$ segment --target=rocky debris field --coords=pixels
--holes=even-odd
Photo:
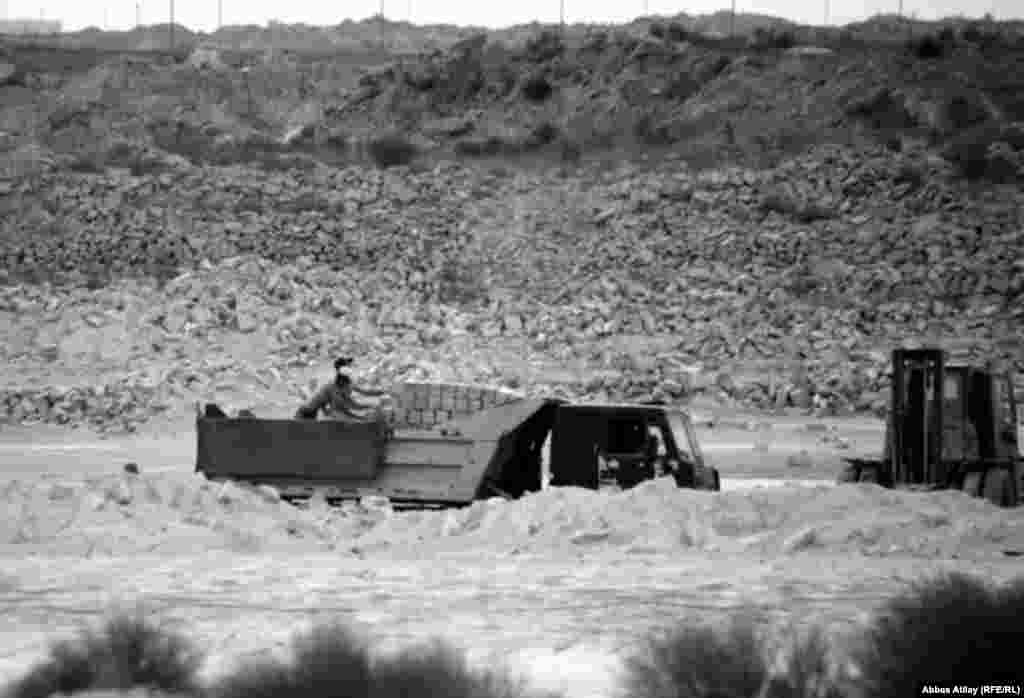
[[[483,35],[428,54],[402,58],[357,77],[351,63],[323,56],[301,60],[266,54],[244,73],[233,63],[178,63],[135,56],[106,60],[84,72],[43,70],[4,86],[0,143],[0,360],[0,418],[126,429],[196,399],[274,411],[305,397],[338,351],[359,356],[359,380],[379,385],[428,380],[503,387],[534,395],[685,402],[699,396],[727,404],[826,415],[882,411],[887,400],[889,351],[898,344],[935,342],[965,356],[1023,368],[1024,212],[1017,168],[1021,147],[1015,82],[1022,51],[990,51],[965,39],[932,61],[896,49],[824,51],[741,48],[647,26],[576,34],[569,41],[545,31],[508,45]],[[354,142],[396,129],[421,152],[410,165],[376,168],[346,161]],[[709,146],[702,162],[688,146],[625,159],[601,150],[624,134],[642,144]],[[556,165],[506,158],[536,145],[562,150]],[[964,164],[986,168],[997,160],[1005,165],[997,182],[966,181]],[[953,141],[978,135],[986,136],[962,153]]]
[[[55,171],[8,184],[0,233],[3,388],[0,404],[8,420],[131,426],[182,400],[216,399],[241,408],[273,394],[292,404],[328,375],[329,359],[339,352],[360,356],[359,380],[379,385],[411,380],[436,380],[502,386],[532,394],[682,401],[701,395],[730,404],[838,415],[882,410],[887,399],[889,350],[900,343],[937,343],[962,356],[996,360],[1008,369],[1024,370],[1024,212],[1020,188],[1011,185],[977,188],[963,182],[923,147],[901,152],[829,145],[763,170],[730,167],[696,171],[677,158],[566,173],[446,164],[381,171],[354,167],[269,172],[237,167],[194,167],[136,176],[120,169],[97,175]]]
[[[871,485],[769,488],[711,494],[678,489],[670,479],[658,479],[621,493],[595,492],[574,488],[553,488],[513,501],[487,499],[462,510],[393,512],[386,499],[370,497],[335,508],[315,499],[299,507],[281,501],[273,487],[214,483],[193,475],[148,474],[142,473],[74,480],[51,478],[6,483],[0,493],[4,505],[0,519],[0,550],[12,554],[29,545],[35,554],[109,556],[151,553],[178,554],[201,549],[259,553],[281,550],[337,551],[358,554],[384,550],[412,550],[427,545],[434,551],[481,549],[543,554],[595,548],[658,552],[679,550],[770,555],[812,552],[980,559],[1024,551],[1024,516],[1020,510],[1004,510],[956,491],[925,494],[890,491]]]

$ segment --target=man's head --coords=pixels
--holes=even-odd
[[[350,357],[340,357],[335,360],[333,365],[336,372],[340,371],[344,368],[351,366],[355,361]]]

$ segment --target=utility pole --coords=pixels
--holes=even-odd
[[[565,0],[560,0],[560,29],[564,37],[565,27]]]
[[[141,2],[137,1],[135,5],[136,15],[136,27],[140,29],[142,25],[141,20]]]
[[[830,6],[829,0],[824,0],[824,7],[825,5],[824,14],[824,23],[826,26],[829,24]]]
[[[223,0],[218,0],[218,17],[217,26],[218,30],[222,28],[223,24]]]
[[[730,29],[729,33],[730,37],[736,36],[735,35],[736,5],[736,0],[732,0],[731,6],[730,23]]]
[[[170,17],[169,32],[169,39],[170,51],[174,51],[175,46],[174,41],[174,0],[169,0],[169,13]]]

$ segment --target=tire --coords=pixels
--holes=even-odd
[[[965,476],[963,482],[962,491],[971,496],[980,497],[984,472],[968,472]]]
[[[871,466],[865,466],[860,471],[858,482],[863,483],[867,483],[878,484],[879,480],[878,468]]]
[[[1012,484],[1010,474],[1006,469],[1000,468],[994,468],[989,470],[985,473],[982,496],[996,506],[1010,506],[1013,504],[1012,500]]]

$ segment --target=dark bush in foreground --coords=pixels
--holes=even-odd
[[[918,584],[910,590],[892,599],[877,615],[855,655],[863,676],[865,698],[890,698],[895,696],[916,695],[919,682],[955,682],[959,684],[1017,682],[1021,679],[1020,649],[1024,644],[1024,577],[1000,588],[956,572]]]
[[[818,631],[798,635],[785,650],[784,664],[776,670],[773,651],[758,634],[755,623],[749,616],[740,616],[723,632],[708,628],[683,627],[660,639],[651,641],[647,652],[636,655],[627,661],[621,692],[631,698],[841,698],[844,694],[832,670],[831,646]]]
[[[213,698],[402,698],[414,696],[418,698],[516,698],[529,695],[520,684],[496,673],[478,672],[470,670],[459,652],[437,643],[407,650],[392,656],[374,657],[367,645],[344,627],[332,624],[318,627],[308,633],[297,637],[293,646],[293,656],[287,663],[276,660],[249,663],[216,684],[209,693]]]
[[[671,632],[667,637],[650,641],[647,652],[637,654],[626,661],[623,683],[624,694],[634,698],[685,698],[756,697],[769,680],[769,668],[753,623],[748,621],[735,621],[726,632],[720,633],[710,628],[685,627]]]
[[[77,638],[56,643],[51,648],[49,656],[8,689],[8,698],[46,698],[50,696],[95,690],[121,690],[137,687],[155,689],[170,693],[195,694],[199,689],[197,675],[203,657],[186,638],[147,621],[141,614],[121,614],[113,617],[96,630],[84,630]]]
[[[373,138],[367,145],[367,151],[371,159],[378,167],[385,168],[410,164],[414,159],[417,153],[416,147],[405,137],[395,134]]]
[[[527,690],[522,683],[496,672],[475,672],[468,667],[462,654],[440,643],[433,643],[419,647],[406,650],[394,656],[379,660],[374,667],[374,683],[373,698],[402,698],[415,695],[421,698],[513,698],[535,694]]]

